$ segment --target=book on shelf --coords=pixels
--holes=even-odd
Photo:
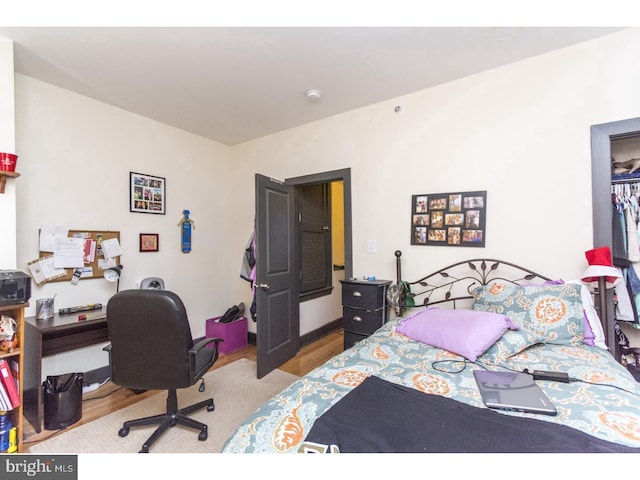
[[[13,409],[7,393],[2,382],[0,382],[0,411],[8,411]]]
[[[16,358],[12,358],[8,360],[10,370],[14,378],[15,384],[16,382],[17,391],[20,392],[19,375],[19,362]]]
[[[20,397],[17,385],[8,363],[5,358],[0,358],[0,374],[1,380],[3,384],[4,389],[7,394],[9,398],[10,404],[12,408],[17,408],[20,404]]]

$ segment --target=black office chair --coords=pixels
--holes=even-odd
[[[107,323],[111,344],[104,348],[109,352],[111,379],[115,384],[134,390],[168,390],[166,413],[124,422],[118,433],[121,437],[127,436],[131,426],[160,424],[154,432],[142,446],[140,453],[148,453],[150,447],[168,428],[180,424],[201,431],[197,439],[204,441],[208,436],[207,425],[188,417],[190,413],[206,407],[209,412],[215,409],[213,397],[181,409],[177,405],[177,389],[189,387],[201,380],[199,391],[204,391],[204,375],[218,358],[218,344],[223,339],[215,338],[203,339],[194,344],[184,304],[176,294],[167,290],[122,290],[113,296],[107,304]]]

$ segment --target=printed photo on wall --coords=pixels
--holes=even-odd
[[[130,172],[130,212],[157,214],[165,214],[166,196],[166,182],[165,178],[138,173]]]
[[[460,192],[433,194],[424,194],[412,195],[411,230],[411,245],[417,245],[457,246],[468,247],[484,247],[486,238],[486,211],[487,191],[474,191],[472,192]]]

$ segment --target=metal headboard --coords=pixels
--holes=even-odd
[[[506,261],[488,258],[478,258],[461,261],[440,269],[415,281],[406,281],[401,278],[401,260],[402,252],[398,249],[395,253],[397,272],[397,283],[389,288],[388,302],[399,314],[404,308],[423,307],[451,302],[454,309],[459,301],[473,299],[472,292],[475,288],[497,282],[504,282],[514,284],[521,284],[525,282],[537,283],[552,280],[547,277],[515,264]]]

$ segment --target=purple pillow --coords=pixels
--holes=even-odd
[[[518,330],[517,325],[504,315],[491,312],[429,308],[400,321],[396,328],[397,332],[415,340],[462,356],[473,362],[500,338],[508,330]]]

